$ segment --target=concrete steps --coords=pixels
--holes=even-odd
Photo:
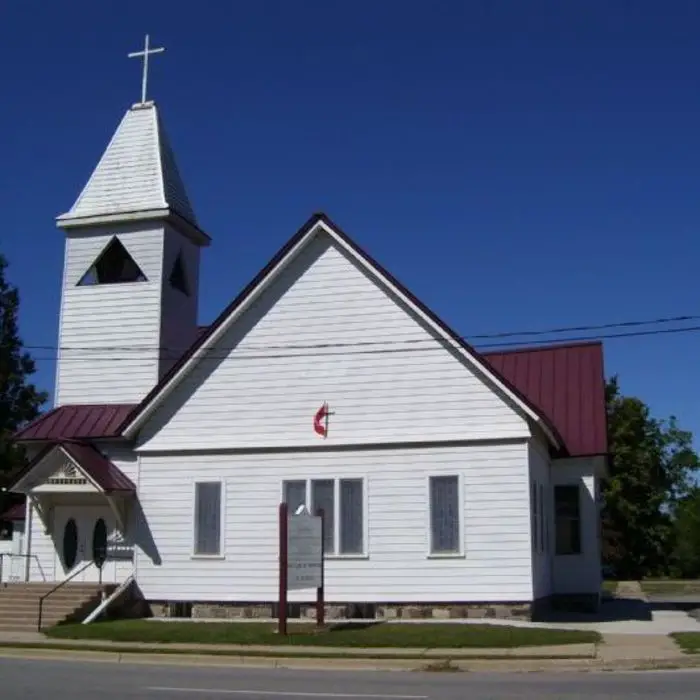
[[[108,595],[117,587],[113,584],[103,585],[92,583],[75,583],[69,582],[46,598],[43,604],[41,625],[44,629],[62,622],[80,621],[101,602],[103,594]],[[0,631],[36,631],[38,627],[40,601],[43,596],[51,592],[57,583],[10,583],[0,586]]]

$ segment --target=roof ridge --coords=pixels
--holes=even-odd
[[[520,346],[507,349],[498,349],[478,351],[483,355],[529,353],[541,351],[547,351],[563,349],[568,349],[582,347],[603,346],[602,340],[594,340],[586,341],[572,341],[570,342],[564,341],[560,343],[551,343],[535,346]]]

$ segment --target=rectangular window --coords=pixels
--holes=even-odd
[[[544,520],[545,542],[545,552],[549,554],[551,547],[550,533],[551,531],[551,488],[547,485],[544,495]]]
[[[538,501],[537,484],[533,482],[531,484],[531,510],[532,532],[532,551],[537,553],[538,543],[539,524],[538,511]]]
[[[363,483],[361,479],[341,479],[339,484],[340,516],[340,553],[345,554],[361,554],[364,550],[364,522]]]
[[[430,540],[430,554],[459,554],[461,550],[460,524],[461,520],[459,511],[460,505],[459,476],[434,476],[429,479]]]
[[[327,555],[363,555],[365,546],[364,481],[360,478],[353,479],[320,479],[287,481],[283,482],[283,496],[288,505],[290,515],[301,505],[306,505],[313,514],[322,508],[324,515],[324,547]]]
[[[222,552],[221,544],[222,538],[222,482],[197,482],[195,486],[194,543],[194,555],[199,556],[220,556]]]
[[[544,488],[541,483],[539,486],[539,491],[540,533],[540,550],[543,554],[545,551],[545,534],[546,528],[545,519],[544,496]]]
[[[555,551],[557,555],[580,554],[582,550],[581,545],[580,498],[579,485],[559,485],[554,487],[555,544]]]

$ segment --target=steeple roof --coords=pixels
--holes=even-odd
[[[87,183],[69,211],[57,218],[59,227],[66,227],[174,215],[201,237],[208,238],[199,228],[195,214],[179,171],[157,107],[153,101],[134,105],[126,112]]]

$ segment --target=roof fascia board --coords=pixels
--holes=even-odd
[[[201,246],[209,246],[211,242],[211,237],[198,227],[168,207],[160,209],[153,209],[114,214],[100,214],[82,217],[70,217],[63,215],[56,219],[57,228],[66,230],[101,225],[120,223],[127,223],[143,221],[164,220],[180,230],[189,238]]]
[[[57,449],[78,468],[80,472],[91,484],[98,492],[103,493],[104,491],[92,478],[74,457],[60,444],[47,445],[35,459],[17,481],[13,484],[11,488],[13,492],[20,492],[36,469],[41,467],[45,461],[55,453]]]

